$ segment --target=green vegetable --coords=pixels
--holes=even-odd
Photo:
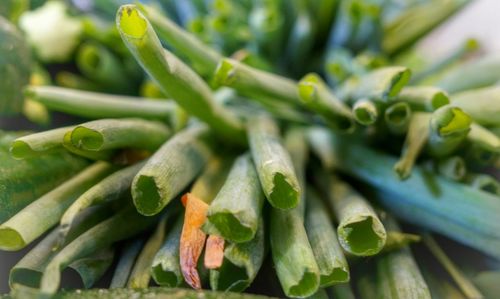
[[[11,251],[22,249],[57,223],[68,206],[78,198],[86,190],[112,171],[113,167],[109,164],[105,162],[97,162],[64,183],[30,204],[4,223],[0,225],[0,249]]]
[[[412,111],[409,104],[404,102],[400,102],[390,105],[384,112],[384,117],[385,123],[392,134],[397,135],[401,135],[407,132],[409,125],[411,121]]]
[[[111,289],[122,288],[126,287],[128,280],[136,259],[140,252],[143,246],[144,240],[140,239],[131,240],[127,241],[123,246],[123,250],[116,266],[109,288]]]
[[[431,112],[436,110],[441,107],[450,103],[449,96],[447,92],[439,88],[430,86],[409,86],[404,88],[403,88],[397,98],[398,100],[406,102],[410,105],[413,110],[422,111],[427,111]]]
[[[349,268],[331,221],[325,207],[316,194],[308,189],[307,197],[307,203],[305,221],[306,232],[318,266],[320,274],[320,287],[326,287],[335,284],[344,283],[350,280]]]
[[[466,295],[467,298],[484,298],[480,292],[466,277],[458,268],[449,258],[444,251],[440,248],[438,244],[430,234],[426,234],[423,236],[423,240],[427,247],[438,261],[445,269],[448,273],[453,279],[462,292]]]
[[[53,152],[62,149],[63,138],[66,133],[75,127],[61,127],[63,128],[54,129],[47,131],[32,134],[18,138],[11,143],[10,152],[13,158],[18,159],[25,159]]]
[[[481,88],[462,92],[454,95],[452,99],[452,105],[460,108],[472,118],[476,123],[487,126],[500,126],[500,119],[498,116],[500,113],[500,86],[493,86],[491,87]]]
[[[411,117],[405,141],[400,158],[394,165],[394,170],[401,180],[406,180],[411,175],[412,169],[420,153],[426,144],[427,144],[430,132],[430,126],[431,114],[422,112],[415,112]]]
[[[343,132],[352,132],[355,127],[353,116],[348,106],[337,98],[328,88],[321,78],[317,74],[311,73],[302,78],[298,85],[298,93],[301,101],[306,107],[322,116],[326,123],[336,130]]]
[[[266,255],[266,240],[264,220],[260,217],[257,231],[253,239],[247,242],[241,243],[231,243],[227,244],[224,250],[224,258],[222,266],[218,269],[210,271],[210,285],[213,290],[223,290],[227,292],[232,291],[240,292],[246,289],[252,283],[260,269]]]
[[[403,248],[396,251],[392,251],[376,258],[377,280],[377,298],[431,298],[430,292],[426,283],[413,257],[409,248]],[[390,217],[387,214],[384,223],[388,230],[399,231],[397,223]]]
[[[340,243],[345,250],[350,253],[357,256],[369,256],[374,255],[381,251],[385,244],[386,238],[386,232],[376,213],[366,199],[365,199],[348,184],[336,178],[329,176],[323,182],[323,191],[327,194],[331,209],[333,210],[338,220],[337,234]]]
[[[171,134],[170,129],[162,123],[139,119],[101,119],[94,121],[85,123],[77,126],[71,130],[71,141],[75,147],[88,151],[97,151],[114,149],[119,148],[136,148],[149,150],[153,151],[160,147],[167,139]]]
[[[136,164],[116,171],[103,179],[91,187],[78,197],[65,211],[61,218],[60,223],[61,228],[60,233],[64,237],[68,231],[73,225],[74,219],[84,210],[88,207],[112,201],[121,199],[128,194],[133,179],[140,169],[144,166],[145,162],[140,162]]]
[[[207,217],[211,225],[215,227],[217,232],[226,240],[233,242],[239,243],[251,241],[255,236],[261,215],[264,197],[256,170],[249,154],[242,155],[235,161],[226,181],[211,204],[207,212]]]
[[[71,139],[72,131],[67,131],[64,135],[62,140],[62,144],[65,149],[70,152],[74,154],[88,159],[97,161],[100,160],[109,161],[113,157],[115,153],[113,150],[95,151],[88,151],[77,147],[73,144]]]
[[[494,177],[490,175],[484,174],[474,174],[466,177],[466,180],[471,187],[480,190],[499,196],[500,196],[500,182]]]
[[[178,133],[164,144],[148,161],[135,177],[132,183],[132,194],[135,206],[140,213],[144,215],[154,215],[158,213],[176,196],[190,183],[208,161],[211,151],[207,143],[209,136],[209,130],[204,126],[193,126]]]
[[[368,99],[361,99],[356,101],[353,105],[352,109],[353,115],[357,122],[361,124],[366,126],[374,124],[377,120],[379,116],[379,108],[375,102]]]
[[[125,5],[119,8],[116,18],[117,27],[123,40],[133,55],[143,68],[165,93],[172,97],[185,111],[205,122],[215,131],[228,139],[240,144],[245,144],[243,125],[237,118],[234,113],[215,102],[212,92],[206,83],[192,70],[179,59],[168,51],[163,49],[157,36],[149,22],[135,5]]]
[[[159,120],[173,122],[175,115],[175,104],[169,102],[140,100],[143,98],[124,96],[110,95],[51,86],[31,86],[26,89],[25,94],[32,99],[41,103],[51,110],[67,113],[72,115],[95,119],[104,118],[115,118],[134,117]]]
[[[447,178],[452,180],[459,181],[465,178],[467,172],[466,165],[464,159],[459,156],[453,156],[437,161],[437,169],[438,173]]]
[[[165,233],[167,217],[163,217],[157,225],[155,230],[146,242],[142,250],[138,256],[130,274],[130,276],[127,285],[131,288],[148,288],[151,277],[151,266],[155,257],[155,255],[158,251],[163,243]]]
[[[339,284],[328,288],[329,292],[333,294],[334,298],[343,299],[354,299],[356,298],[349,284]]]
[[[450,106],[445,106],[440,108],[433,113],[430,120],[430,133],[427,145],[427,150],[433,157],[443,157],[451,154],[464,142],[470,130],[471,123],[471,119],[468,114],[467,114],[459,108]]]
[[[250,147],[254,163],[264,192],[269,202],[273,207],[281,209],[290,209],[295,207],[299,204],[301,195],[301,189],[289,155],[280,140],[279,130],[273,119],[268,116],[262,115],[258,115],[249,119],[247,127]]]
[[[404,248],[413,243],[420,242],[421,238],[419,235],[412,234],[399,232],[400,231],[388,231],[387,234],[387,238],[386,243],[383,250],[382,249],[382,253],[384,253]]]
[[[353,101],[366,98],[371,100],[384,101],[386,102],[397,96],[402,89],[408,82],[411,76],[411,71],[405,67],[395,66],[385,67],[374,70],[360,76],[354,76],[342,83],[338,91],[341,99]]]
[[[180,216],[165,237],[165,241],[154,257],[151,268],[152,276],[156,283],[161,286],[166,286],[170,288],[178,287],[184,284],[184,278],[183,278],[180,266],[179,258],[180,238],[184,221],[184,217]]]
[[[482,126],[475,123],[471,123],[471,129],[467,136],[467,140],[471,143],[477,146],[487,152],[494,154],[500,154],[500,137],[496,135],[492,132]]]

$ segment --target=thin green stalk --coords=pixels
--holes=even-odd
[[[212,48],[201,41],[196,36],[180,27],[167,17],[161,14],[159,10],[147,5],[140,5],[137,7],[141,10],[151,23],[157,32],[160,38],[170,46],[175,49],[178,54],[185,55],[200,71],[203,74],[211,75],[217,67],[218,62],[222,59],[222,55]]]
[[[446,278],[440,277],[428,270],[424,267],[422,271],[428,285],[432,298],[449,299],[466,299],[462,292],[450,283]]]
[[[417,112],[412,115],[400,159],[395,163],[393,169],[401,180],[405,180],[411,175],[412,169],[421,151],[427,143],[429,136],[431,114],[423,112]]]
[[[396,251],[392,251],[376,258],[377,280],[377,291],[376,298],[385,299],[409,298],[422,299],[426,298],[431,299],[431,295],[427,285],[409,248],[403,248]],[[389,231],[400,231],[398,226],[394,219],[387,214],[383,222]]]
[[[59,71],[55,76],[55,81],[57,85],[63,88],[73,89],[91,92],[104,92],[103,87],[97,83],[87,79],[82,76],[66,71]]]
[[[461,108],[463,111],[471,116],[473,120],[479,124],[486,126],[500,126],[500,108],[500,86],[493,86],[489,87],[466,91],[455,94],[452,99],[452,105]]]
[[[201,295],[204,299],[217,299],[221,298],[230,299],[275,299],[277,298],[251,294],[244,294],[228,292],[221,292],[205,291],[163,287],[153,287],[146,289],[136,289],[138,290],[123,288],[125,289],[95,289],[84,291],[67,291],[59,293],[53,297],[56,299],[88,299],[97,298],[106,299],[125,298],[146,297],[169,298],[199,299]]]
[[[62,149],[63,138],[66,133],[74,128],[73,126],[69,126],[28,135],[18,138],[11,143],[10,152],[13,158],[18,159],[24,159],[46,154]]]
[[[447,92],[439,88],[431,86],[410,86],[403,88],[399,95],[398,94],[397,100],[405,102],[409,104],[412,110],[432,112],[445,105],[449,104],[450,102],[449,96]]]
[[[322,116],[326,123],[332,127],[332,128],[342,132],[352,132],[355,128],[355,124],[353,115],[348,106],[337,98],[329,89],[326,84],[317,74],[311,73],[301,79],[298,85],[298,92],[300,100],[306,107]]]
[[[59,228],[57,227],[32,249],[11,269],[9,277],[9,286],[14,289],[21,285],[35,288],[39,287],[40,281],[44,268],[57,252],[53,249],[58,245]],[[109,216],[110,212],[107,208],[97,207],[99,208],[90,209],[83,213],[75,220],[75,224],[70,231],[66,240],[66,245],[89,229]],[[83,281],[89,281],[94,280],[90,274],[88,278],[81,277]]]
[[[440,0],[427,3],[418,4],[408,9],[392,21],[384,26],[383,32],[382,48],[384,52],[390,55],[395,55],[406,49],[415,43],[433,29],[439,25],[470,2],[469,0]]]
[[[449,155],[458,149],[464,142],[470,130],[472,121],[469,115],[459,108],[447,105],[438,109],[432,114],[430,122],[430,128],[429,139],[427,145],[427,150],[429,154],[435,157],[443,157]]]
[[[211,155],[211,151],[208,145],[209,132],[206,126],[193,126],[178,133],[164,144],[148,161],[135,177],[132,184],[132,194],[135,206],[140,213],[144,215],[153,215],[158,213],[180,192],[189,184],[205,165]]]
[[[315,259],[314,254],[308,239],[306,230],[304,226],[304,218],[305,204],[303,192],[300,196],[301,199],[297,208],[289,210],[283,210],[272,208],[270,213],[270,241],[272,257],[278,278],[285,294],[289,297],[305,297],[313,295],[318,290],[320,282],[320,275],[318,266]],[[305,168],[307,160],[308,149],[304,139],[304,133],[299,129],[295,129],[288,132],[285,140],[287,149],[290,153],[302,190],[305,186]]]
[[[298,95],[296,82],[290,79],[268,72],[256,69],[229,58],[224,58],[219,63],[214,75],[214,81],[216,85],[230,87],[235,89],[239,92],[257,100],[261,97],[271,98],[275,100],[291,104],[299,104],[300,102]]]
[[[125,5],[120,7],[116,17],[116,23],[122,39],[141,66],[162,89],[165,93],[172,97],[185,111],[205,122],[217,132],[228,140],[241,144],[245,143],[244,129],[240,120],[229,110],[215,102],[212,92],[207,84],[192,70],[179,59],[161,46],[160,42],[152,26],[135,5]]]
[[[84,170],[77,175],[38,199],[26,207],[0,226],[0,249],[11,251],[22,249],[57,223],[68,206],[90,187],[107,175],[113,171],[113,167],[109,164],[105,162],[97,162]]]
[[[301,195],[301,189],[289,154],[281,143],[278,126],[269,116],[259,115],[251,118],[248,122],[247,128],[248,132],[249,142],[253,160],[264,192],[269,202],[273,207],[281,209],[290,209],[295,207],[299,204]]]
[[[474,89],[486,87],[494,84],[500,80],[500,55],[496,54],[487,55],[457,67],[450,71],[440,80],[436,84],[437,86],[446,90],[450,93],[456,93]],[[467,73],[467,77],[463,75]]]
[[[437,163],[437,170],[439,174],[451,180],[460,181],[464,179],[467,173],[466,163],[462,157],[458,156],[453,156],[443,159],[439,160]]]
[[[368,256],[375,255],[383,249],[386,239],[386,231],[380,220],[368,201],[357,192],[348,184],[332,176],[328,176],[323,182],[323,191],[327,194],[330,205],[338,220],[337,234],[341,245],[348,252],[357,256]]]
[[[139,255],[138,256],[130,274],[127,286],[131,288],[148,288],[151,277],[151,267],[156,254],[161,247],[164,241],[167,219],[167,217],[163,217],[163,218],[157,225],[155,230],[146,242]]]
[[[383,67],[358,76],[354,76],[342,83],[338,90],[340,99],[354,101],[365,98],[371,100],[384,101],[386,102],[396,97],[403,88],[408,82],[411,76],[411,71],[407,68],[399,66],[393,66],[389,67]]]
[[[467,56],[476,52],[481,48],[479,41],[473,38],[471,38],[466,40],[456,49],[451,52],[446,54],[446,56],[438,60],[431,63],[422,70],[412,76],[411,83],[416,85],[422,81],[427,81],[428,78],[440,73],[446,70],[451,66],[462,60]]]
[[[466,177],[466,182],[473,188],[487,192],[497,196],[500,196],[500,182],[494,177],[490,175],[486,174],[471,174]]]
[[[125,288],[131,272],[137,258],[144,244],[144,240],[140,238],[127,241],[123,246],[124,248],[119,259],[117,264],[109,287],[110,289],[121,288]]]
[[[483,297],[479,290],[474,286],[460,270],[446,254],[430,234],[423,234],[423,240],[427,247],[438,261],[445,269],[448,273],[453,279],[462,292],[470,299],[479,299]]]
[[[350,279],[349,268],[331,221],[325,207],[319,198],[317,194],[312,191],[308,191],[306,196],[307,202],[305,221],[306,232],[318,266],[320,274],[320,287],[326,287],[336,284],[348,282]]]
[[[128,79],[122,62],[108,48],[93,42],[84,42],[79,48],[76,54],[75,62],[79,69],[86,77],[96,81],[105,86],[110,90],[123,93],[125,91],[131,90],[133,86]]]
[[[471,143],[488,152],[500,154],[500,136],[498,136],[492,132],[480,125],[475,123],[471,123],[471,129],[467,136],[467,140]]]
[[[114,258],[115,248],[109,247],[100,250],[85,257],[75,260],[67,267],[71,268],[77,272],[81,278],[84,286],[87,289],[92,287],[105,273],[112,264]]]
[[[96,151],[88,151],[77,147],[72,143],[71,139],[72,131],[70,130],[65,133],[62,140],[62,144],[65,149],[71,153],[91,160],[98,161],[100,160],[107,161],[111,160],[115,153],[113,150]]]
[[[411,234],[407,233],[403,233],[398,231],[388,231],[387,234],[387,238],[386,243],[382,251],[380,252],[384,253],[402,249],[413,243],[416,243],[421,241],[421,239],[420,235]]]
[[[133,118],[127,119],[102,119],[89,122],[78,125],[71,130],[71,141],[75,147],[88,151],[98,151],[115,149],[120,148],[129,148],[144,149],[153,151],[159,148],[168,138],[171,134],[171,130],[163,123]]]
[[[227,244],[224,250],[224,258],[222,266],[219,269],[210,271],[210,285],[213,290],[223,290],[227,292],[233,291],[238,292],[244,291],[254,280],[258,273],[266,255],[266,238],[263,218],[260,218],[257,231],[253,239],[244,243],[231,243]]]
[[[58,111],[74,115],[93,119],[134,117],[167,121],[172,124],[173,115],[175,115],[175,104],[169,101],[162,101],[142,100],[143,98],[125,96],[111,95],[65,88],[52,86],[29,86],[26,90],[26,95],[36,101],[41,103],[51,110]]]
[[[353,105],[352,109],[352,113],[356,121],[361,124],[367,126],[374,124],[377,120],[379,116],[379,109],[374,101],[367,99],[361,99],[356,101]]]
[[[184,221],[184,217],[180,216],[176,221],[171,230],[166,235],[164,244],[163,244],[154,257],[151,268],[152,276],[155,282],[159,285],[171,288],[178,287],[184,284],[184,279],[181,271],[179,259],[180,238]]]
[[[384,112],[384,117],[385,123],[391,133],[397,135],[401,135],[405,134],[408,130],[411,121],[412,111],[409,104],[405,102],[398,102],[387,107]]]
[[[134,177],[145,164],[145,162],[141,162],[117,171],[111,174],[100,181],[87,190],[74,201],[65,211],[60,220],[60,231],[61,237],[65,238],[68,232],[73,225],[73,222],[80,213],[89,207],[111,201],[117,200],[129,194],[131,184]]]
[[[47,296],[53,296],[59,287],[61,278],[61,271],[75,260],[86,256],[109,246],[116,242],[138,234],[151,226],[157,221],[157,217],[145,217],[139,214],[132,207],[127,207],[114,216],[98,224],[77,238],[61,250],[52,260],[47,266],[42,277],[41,283],[40,294]]]
[[[88,165],[87,161],[65,152],[49,154],[20,161],[14,160],[7,151],[2,151],[0,147],[0,185],[3,189],[0,193],[0,224],[4,222],[39,197],[53,189],[64,181],[78,172]],[[8,143],[10,144],[13,138],[9,138]]]
[[[371,186],[376,193],[378,201],[389,211],[408,222],[415,224],[444,235],[494,257],[500,258],[500,224],[497,220],[500,210],[500,203],[496,196],[475,189],[443,178],[418,166],[414,168],[412,176],[408,180],[402,182],[394,176],[391,169],[388,165],[394,164],[396,159],[392,157],[367,148],[357,143],[339,139],[324,129],[315,128],[313,132],[309,137],[313,139],[321,139],[311,143],[317,153],[316,145],[321,144],[322,151],[330,156],[326,161],[334,161],[328,165],[351,175]]]
[[[226,181],[211,204],[207,212],[207,218],[211,225],[216,228],[215,234],[219,234],[226,240],[237,243],[241,243],[251,241],[255,236],[261,216],[264,197],[257,172],[249,154],[245,154],[236,159]]]

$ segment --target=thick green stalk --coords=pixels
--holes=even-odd
[[[158,213],[177,195],[189,184],[205,165],[211,155],[211,151],[208,145],[209,131],[205,126],[193,126],[178,133],[164,144],[148,161],[135,177],[132,184],[132,194],[135,206],[140,213],[144,215],[153,215]]]
[[[102,119],[80,124],[71,130],[71,141],[75,147],[88,151],[98,151],[122,148],[129,148],[144,149],[153,151],[157,149],[168,139],[171,134],[171,130],[163,124],[158,122],[132,118],[126,119]]]
[[[397,135],[401,135],[405,134],[408,130],[411,121],[412,111],[409,104],[404,102],[398,102],[387,107],[384,112],[384,117],[385,123],[391,133]]]
[[[74,115],[93,119],[134,117],[167,121],[172,124],[175,117],[176,105],[169,101],[143,100],[143,98],[113,95],[78,90],[52,86],[29,86],[26,90],[25,94],[32,99],[41,103],[51,110],[58,111]]]
[[[318,266],[320,274],[320,287],[326,287],[336,284],[348,282],[350,280],[349,267],[345,258],[332,223],[326,209],[316,193],[308,190],[306,197],[307,203],[305,221],[306,232]]]
[[[20,285],[36,288],[39,287],[40,281],[44,268],[57,252],[53,249],[58,245],[59,228],[57,227],[51,232],[40,242],[32,249],[11,269],[9,277],[9,284],[12,289],[16,288]],[[68,234],[65,245],[69,243],[90,228],[103,220],[110,215],[110,211],[106,208],[99,207],[87,210],[83,213],[75,220],[75,224]],[[92,274],[85,278],[82,276],[82,281],[95,281]]]
[[[311,73],[301,79],[298,85],[298,91],[299,97],[304,106],[322,116],[325,122],[334,129],[343,132],[352,132],[355,128],[355,124],[353,115],[348,106],[337,98],[329,89],[326,84],[317,74]]]
[[[463,180],[466,176],[467,172],[466,164],[463,158],[459,156],[452,156],[444,159],[439,160],[436,164],[438,173],[444,177],[452,180],[459,181]]]
[[[500,55],[496,54],[491,55],[487,55],[481,58],[472,61],[457,67],[448,72],[443,78],[436,83],[437,86],[446,90],[450,93],[456,93],[468,90],[486,87],[494,84],[500,80]],[[467,77],[463,75],[467,73]]]
[[[467,140],[471,143],[477,146],[481,149],[487,152],[494,154],[500,154],[500,137],[495,134],[482,126],[473,122],[471,125],[471,129],[467,136]]]
[[[86,256],[109,246],[116,242],[133,236],[147,229],[157,221],[157,217],[145,217],[139,214],[132,207],[128,207],[115,215],[90,229],[70,243],[59,252],[46,267],[41,282],[40,293],[46,296],[53,296],[56,292],[59,286],[61,277],[61,271],[75,260]]]
[[[68,206],[90,187],[114,170],[110,164],[103,162],[97,162],[84,170],[77,175],[38,199],[26,207],[0,226],[0,249],[10,251],[22,249],[57,223]]]
[[[232,59],[225,58],[220,61],[214,75],[214,81],[217,85],[231,87],[242,93],[258,100],[261,97],[271,98],[275,100],[291,104],[300,104],[296,82],[290,79],[268,72],[256,69]]]
[[[449,96],[447,92],[439,88],[431,86],[409,86],[402,89],[397,98],[400,101],[407,102],[413,110],[422,111],[426,111],[431,112],[436,110],[441,107],[450,103]]]
[[[296,207],[299,203],[302,192],[289,154],[284,147],[280,139],[279,128],[271,117],[263,115],[259,115],[251,118],[248,123],[247,127],[250,147],[252,153],[252,157],[264,192],[269,202],[273,207],[281,209],[290,209]]]
[[[352,109],[352,113],[356,121],[361,124],[366,126],[374,124],[377,120],[379,116],[379,108],[375,102],[371,100],[367,99],[361,99],[356,101],[353,105]]]
[[[272,208],[270,213],[270,241],[272,257],[276,272],[283,290],[288,297],[305,297],[313,295],[318,290],[320,282],[320,275],[318,266],[315,259],[314,254],[308,239],[306,230],[304,226],[304,218],[305,204],[303,192],[300,194],[301,199],[297,208],[284,211],[276,208]],[[290,153],[298,179],[303,190],[305,186],[305,168],[307,160],[308,149],[304,137],[304,132],[299,129],[293,129],[287,133],[285,141],[287,149]]]
[[[211,75],[217,67],[218,62],[222,59],[222,55],[212,48],[204,43],[196,36],[180,27],[174,22],[167,17],[161,14],[159,10],[147,5],[138,5],[139,8],[149,20],[157,32],[160,38],[170,46],[175,49],[177,53],[185,56],[204,74]]]
[[[207,217],[211,225],[215,227],[217,231],[216,234],[220,234],[224,239],[232,242],[241,243],[251,241],[255,237],[261,216],[264,199],[264,195],[261,188],[258,175],[250,155],[246,153],[235,161],[229,174],[226,181],[211,204],[207,212]]]
[[[476,89],[459,93],[453,96],[452,101],[452,105],[461,108],[463,111],[471,116],[473,120],[479,124],[486,126],[500,126],[500,108],[500,86],[492,86],[490,87]]]
[[[367,148],[359,144],[340,139],[323,129],[315,128],[310,138],[317,140],[311,143],[315,152],[318,144],[321,144],[321,151],[329,155],[323,164],[327,166],[336,168],[351,175],[373,187],[378,196],[378,200],[385,208],[406,221],[442,234],[496,258],[500,258],[500,224],[497,220],[500,210],[500,203],[497,197],[462,184],[451,181],[441,177],[418,166],[414,168],[412,176],[403,182],[393,175],[390,165],[394,164],[396,159],[392,157]]]
[[[164,241],[167,219],[167,217],[163,217],[163,218],[158,224],[155,230],[146,242],[142,250],[138,256],[130,274],[127,286],[131,288],[148,288],[151,277],[151,267],[156,254],[161,247]]]
[[[409,47],[415,43],[433,29],[439,25],[470,2],[469,0],[441,0],[420,4],[415,5],[405,11],[392,21],[384,26],[383,33],[382,48],[384,52],[390,55],[395,55]]]
[[[376,258],[377,280],[377,291],[376,298],[385,299],[409,298],[416,299],[431,299],[431,295],[427,285],[409,248],[403,248],[396,251],[392,251]],[[384,220],[384,224],[388,230],[395,231],[400,231],[396,222],[388,214]]]
[[[212,92],[207,84],[192,70],[178,58],[163,48],[152,26],[135,5],[125,5],[119,8],[116,18],[117,27],[123,40],[140,65],[161,88],[164,92],[170,96],[187,112],[205,122],[217,132],[228,140],[241,144],[245,143],[244,129],[242,123],[231,111],[220,105],[214,100]]]
[[[158,285],[172,288],[174,287],[178,287],[184,284],[184,279],[181,271],[179,259],[180,238],[184,221],[184,217],[180,216],[176,221],[171,230],[167,233],[164,243],[158,251],[152,262],[151,270],[153,279]]]
[[[380,220],[368,201],[364,198],[348,184],[331,176],[322,181],[324,191],[328,196],[329,203],[338,220],[337,234],[341,245],[348,252],[357,256],[369,256],[374,255],[381,251],[385,244],[386,238],[386,231]]]
[[[486,174],[471,174],[466,177],[466,182],[473,188],[487,192],[497,196],[500,196],[500,182],[494,177],[490,175]]]
[[[54,152],[62,148],[63,138],[66,133],[75,127],[64,127],[47,131],[27,135],[16,139],[11,143],[10,152],[13,158],[18,159],[22,159],[31,158],[40,155]]]
[[[82,280],[83,285],[87,289],[92,287],[105,273],[112,264],[114,258],[115,250],[111,247],[107,247],[109,248],[104,248],[89,255],[76,260],[71,263],[68,267],[76,271]]]
[[[119,288],[125,288],[129,279],[130,274],[137,258],[144,244],[144,240],[140,238],[127,241],[123,246],[122,252],[117,264],[109,287],[110,289]]]
[[[257,231],[253,239],[244,243],[231,243],[227,244],[224,250],[224,258],[222,266],[219,269],[210,271],[210,285],[213,290],[219,290],[241,292],[247,288],[254,280],[258,273],[266,255],[266,238],[263,218],[260,217]]]
[[[2,187],[0,194],[0,223],[4,222],[39,197],[51,190],[88,165],[87,161],[72,155],[66,152],[54,153],[19,161],[14,160],[7,151],[2,151],[0,147],[0,184]],[[8,143],[11,144],[12,138],[9,138]]]
[[[446,254],[430,234],[423,234],[423,240],[427,247],[438,261],[453,279],[462,292],[470,299],[479,299],[483,297],[479,290],[474,286]]]
[[[412,169],[421,151],[427,143],[429,136],[431,114],[423,112],[417,112],[412,115],[400,159],[394,164],[394,170],[401,180],[405,180],[411,175]]]
[[[427,145],[427,150],[429,154],[435,157],[443,157],[451,154],[461,146],[469,133],[472,121],[468,114],[467,114],[459,108],[447,105],[438,109],[432,114],[430,122],[430,128],[429,139]]]
[[[115,154],[114,150],[94,151],[88,151],[77,147],[73,144],[71,139],[72,131],[70,130],[65,133],[62,140],[62,144],[65,149],[69,152],[76,155],[92,160],[97,161],[101,160],[108,161],[112,159]]]
[[[389,67],[383,67],[358,76],[354,76],[342,83],[338,90],[340,98],[344,100],[354,101],[365,98],[367,99],[381,101],[388,101],[396,97],[402,89],[408,82],[411,76],[411,71],[407,68],[399,66],[393,66]]]
[[[68,230],[73,226],[73,222],[78,215],[84,210],[91,206],[120,199],[128,194],[133,179],[140,169],[144,166],[145,162],[140,162],[136,164],[117,171],[108,176],[90,188],[81,195],[68,207],[62,216],[60,222],[61,229],[60,232],[63,237],[67,234]]]

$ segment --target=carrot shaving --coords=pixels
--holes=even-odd
[[[215,235],[210,235],[207,239],[204,260],[204,264],[207,269],[216,269],[220,268],[223,262],[224,254],[224,240],[222,237]]]

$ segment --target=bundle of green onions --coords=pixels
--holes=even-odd
[[[21,114],[42,128],[38,131],[0,131],[0,250],[15,251],[34,245],[9,272],[10,298],[266,298],[237,292],[297,298],[489,298],[497,286],[490,277],[500,277],[500,181],[500,55],[473,56],[479,45],[473,39],[440,60],[426,61],[413,47],[421,38],[467,4],[469,0],[430,0],[412,1],[376,0],[244,0],[161,0],[119,6],[121,1],[95,1],[93,7],[56,1],[6,1],[0,16],[0,113]],[[76,271],[85,289],[106,283],[110,290],[61,290],[67,267]],[[456,247],[489,265],[480,268],[457,258]],[[53,26],[48,33],[37,27],[49,17]],[[60,127],[51,118],[55,115],[70,115]]]

